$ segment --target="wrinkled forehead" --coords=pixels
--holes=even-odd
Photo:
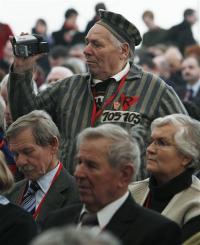
[[[33,136],[32,129],[30,128],[25,128],[18,131],[12,133],[14,134],[11,134],[8,138],[8,143],[11,144],[19,144],[24,142],[29,143],[35,143],[36,141],[35,142],[35,137]]]
[[[194,57],[190,57],[186,58],[185,60],[183,60],[182,64],[182,68],[189,67],[196,67],[200,68],[200,67],[196,58]]]
[[[89,31],[86,37],[86,40],[92,38],[100,38],[109,39],[112,35],[112,33],[105,27],[101,25],[97,24],[95,24]]]

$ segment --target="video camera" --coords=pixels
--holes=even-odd
[[[27,57],[38,54],[43,53],[47,53],[49,50],[49,46],[47,42],[45,41],[44,40],[42,36],[37,34],[31,34],[33,35],[29,35],[17,36],[13,37],[12,41],[11,41],[13,48],[14,55],[18,57]]]

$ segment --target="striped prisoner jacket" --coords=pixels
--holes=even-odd
[[[24,73],[14,73],[11,69],[8,87],[11,112],[14,120],[23,115],[35,109],[41,109],[45,110],[50,114],[60,130],[61,136],[61,154],[60,159],[71,174],[74,170],[75,142],[77,134],[84,128],[91,126],[91,118],[94,102],[94,98],[91,89],[91,78],[90,74],[75,75],[56,83],[49,88],[36,95],[33,91],[32,82],[32,75],[31,71]],[[133,132],[138,130],[139,134],[140,149],[144,157],[145,148],[150,134],[150,124],[155,118],[169,114],[176,113],[187,113],[178,97],[172,88],[168,86],[165,82],[153,74],[145,72],[140,68],[132,64],[124,85],[111,103],[107,105],[101,116],[95,122],[95,126],[106,122],[116,123]],[[106,90],[104,101],[114,94],[118,86],[118,82],[112,81],[109,85]],[[145,178],[144,167],[142,164],[138,180]]]

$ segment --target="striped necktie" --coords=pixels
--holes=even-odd
[[[35,195],[36,193],[40,188],[40,187],[36,181],[32,181],[34,182],[31,182],[30,186],[29,186],[27,191],[23,198],[21,205],[21,207],[22,207],[27,211],[32,214],[34,214],[36,205],[36,199]]]

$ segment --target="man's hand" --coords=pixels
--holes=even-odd
[[[37,59],[43,56],[45,54],[39,54],[37,55],[36,55],[24,58],[22,57],[16,57],[15,55],[14,60],[13,67],[13,71],[17,73],[22,73],[28,70],[33,69],[33,67]]]

